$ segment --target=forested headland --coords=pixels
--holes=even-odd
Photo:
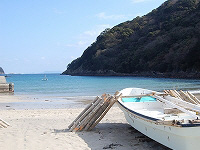
[[[67,66],[67,70],[63,72],[63,74],[76,75],[118,75],[143,76],[164,77],[187,78],[200,78],[200,5],[199,0],[168,0],[159,7],[153,10],[149,13],[141,17],[136,17],[131,21],[127,21],[113,27],[104,31],[97,37],[96,41],[89,46],[83,53],[82,56],[73,61]]]

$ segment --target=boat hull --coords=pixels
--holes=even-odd
[[[118,104],[120,108],[124,113],[126,119],[129,124],[137,130],[154,140],[172,149],[179,150],[198,150],[200,147],[200,127],[180,127],[169,125],[165,125],[157,124],[155,120],[148,119],[144,118],[125,107],[124,105],[119,102],[118,103]]]

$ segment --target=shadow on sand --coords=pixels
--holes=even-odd
[[[92,131],[88,131],[78,132],[76,134],[83,139],[92,150],[108,149],[125,150],[139,150],[143,149],[148,150],[170,150],[170,149],[149,138],[136,130],[129,125],[128,124],[120,123],[99,123]],[[69,130],[68,129],[58,130],[54,129],[54,133],[58,133],[69,132]]]

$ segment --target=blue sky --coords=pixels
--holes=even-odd
[[[98,35],[106,28],[111,28],[116,25],[125,21],[131,20],[137,16],[142,16],[161,5],[166,0],[73,0],[5,0],[1,0],[0,3],[0,67],[2,67],[6,73],[43,73],[46,71],[50,71],[61,72],[65,70],[68,63],[69,63],[74,59],[80,57],[85,49],[93,43]]]

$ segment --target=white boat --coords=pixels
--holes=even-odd
[[[43,81],[47,81],[48,79],[46,76],[46,74],[42,80]]]
[[[200,113],[200,109],[199,105],[195,105],[181,100],[170,96],[166,96],[161,93],[149,90],[137,88],[127,88],[120,91],[121,96],[118,99],[118,104],[121,109],[124,113],[126,119],[129,124],[137,130],[154,140],[172,149],[179,150],[200,150],[200,122],[198,113]],[[151,94],[153,96],[148,96]]]

